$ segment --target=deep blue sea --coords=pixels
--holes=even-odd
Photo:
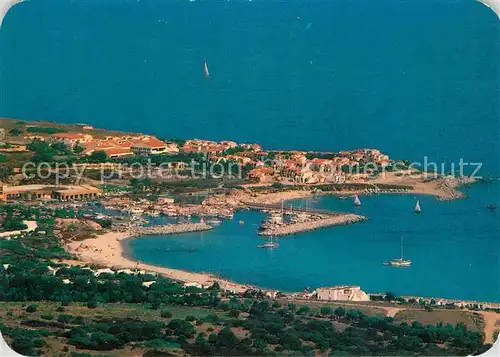
[[[150,133],[163,137],[222,139],[260,143],[266,148],[337,150],[361,147],[376,147],[396,158],[442,162],[458,161],[483,162],[482,176],[500,177],[500,146],[499,95],[500,71],[499,20],[489,9],[474,0],[338,1],[194,1],[163,0],[105,1],[32,0],[15,6],[4,20],[0,35],[0,116],[71,123],[86,122],[101,127]],[[279,248],[269,252],[255,248],[260,241],[255,232],[262,215],[244,211],[212,232],[178,237],[135,240],[132,254],[144,261],[180,268],[216,272],[234,280],[289,290],[318,285],[359,284],[366,290],[500,301],[500,248],[499,213],[486,210],[488,204],[499,204],[500,184],[496,181],[467,189],[468,199],[452,202],[439,202],[431,197],[422,197],[423,215],[412,215],[415,196],[364,197],[361,212],[371,218],[364,224],[328,229],[281,239]],[[390,269],[381,263],[399,254],[399,237],[405,236],[405,249],[414,266],[408,269]],[[327,197],[319,203],[323,208],[352,209],[350,203]],[[203,78],[203,58],[207,59],[212,77]],[[176,252],[158,251],[177,246]],[[240,227],[238,218],[247,223]]]

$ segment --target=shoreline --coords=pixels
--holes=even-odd
[[[207,273],[198,273],[148,264],[135,260],[131,257],[129,245],[131,240],[140,238],[127,232],[108,232],[94,238],[90,238],[80,241],[76,241],[65,244],[65,249],[70,253],[74,255],[81,261],[87,264],[95,264],[118,269],[138,269],[143,271],[156,273],[181,282],[188,283],[195,283],[207,288],[217,281],[222,288],[237,293],[241,293],[251,288],[256,287],[246,284],[238,284],[215,276]]]
[[[270,292],[281,291],[289,296],[288,299],[301,299],[296,291],[286,291],[273,288],[269,288],[247,284],[239,283],[226,279],[220,278],[210,273],[198,272],[192,272],[184,270],[144,263],[133,259],[131,255],[130,242],[135,239],[141,239],[124,232],[108,232],[94,238],[89,238],[82,241],[76,241],[65,245],[66,250],[77,257],[77,261],[83,265],[89,265],[94,264],[118,270],[121,269],[137,269],[145,273],[152,273],[161,275],[171,279],[185,283],[195,283],[206,288],[210,286],[215,282],[219,283],[221,288],[237,293],[242,293],[249,289],[256,289],[265,292]],[[473,300],[461,298],[423,296],[403,294],[402,297],[407,298],[416,298],[442,300],[446,302],[455,303],[459,306],[462,304],[469,304],[474,303],[499,309],[500,301]],[[99,254],[96,250],[103,249],[100,247],[107,247],[116,251],[113,256]],[[81,251],[77,249],[81,244],[95,249],[92,251]],[[60,262],[72,265],[79,265],[72,261],[64,260]],[[370,295],[380,295],[380,293],[374,293],[366,292]],[[358,303],[372,303],[378,301],[370,301],[368,302],[355,302]],[[332,301],[326,300],[322,303],[331,303]],[[153,239],[151,236],[143,237]]]
[[[343,196],[389,194],[399,194],[430,195],[441,201],[446,201],[466,198],[466,194],[459,190],[461,186],[478,182],[474,178],[466,177],[462,178],[448,177],[443,177],[427,180],[421,176],[398,176],[394,173],[385,173],[384,177],[379,177],[370,181],[362,182],[346,182],[345,186],[354,185],[363,185],[366,187],[340,190],[322,191],[316,191],[319,185],[296,184],[290,185],[290,189],[286,190],[286,185],[284,185],[285,191],[261,193],[256,192],[254,195],[247,195],[247,197],[234,197],[235,200],[242,204],[274,204],[304,198],[309,198],[314,195],[321,196]],[[263,187],[268,185],[247,185],[246,188],[259,187]],[[376,185],[390,185],[394,188],[383,188]],[[328,182],[323,185],[329,185]],[[230,204],[234,202],[226,202]],[[303,189],[297,189],[299,187]]]
[[[204,287],[210,286],[217,281],[222,288],[237,293],[242,293],[249,289],[261,289],[265,291],[275,291],[275,289],[233,282],[227,279],[220,278],[211,273],[201,272],[193,272],[144,263],[133,258],[131,252],[130,244],[133,239],[148,238],[152,236],[140,235],[135,232],[118,232],[112,231],[100,235],[94,238],[89,238],[82,241],[76,241],[65,244],[65,249],[70,253],[78,257],[79,261],[88,264],[97,264],[111,268],[126,269],[135,269],[153,272],[174,280],[186,283],[194,283]],[[251,203],[278,203],[303,198],[308,198],[315,194],[324,195],[346,195],[351,196],[355,194],[419,194],[438,196],[437,199],[452,200],[464,197],[462,192],[459,198],[455,191],[463,182],[454,181],[454,184],[448,192],[439,187],[440,183],[435,181],[430,182],[422,182],[422,185],[434,184],[430,187],[436,190],[442,190],[440,195],[432,190],[419,188],[400,192],[387,192],[383,191],[375,192],[341,191],[333,191],[316,193],[311,190],[292,190],[277,192],[256,194],[248,201],[249,196],[245,194],[244,197],[233,197],[234,201],[232,203],[236,209],[240,209]],[[446,300],[465,301],[458,299],[448,299]],[[448,196],[442,194],[443,192],[452,195]],[[182,234],[177,231],[172,234]]]

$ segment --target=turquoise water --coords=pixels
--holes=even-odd
[[[369,221],[355,225],[336,227],[280,238],[280,246],[272,251],[256,248],[264,239],[257,235],[258,225],[266,214],[248,211],[237,213],[233,220],[227,221],[213,231],[170,237],[153,237],[136,239],[130,243],[131,256],[144,262],[187,270],[216,273],[236,281],[289,291],[301,291],[304,287],[346,284],[360,284],[365,291],[376,292],[393,291],[397,293],[493,301],[500,301],[500,283],[497,270],[500,265],[499,212],[491,212],[485,207],[492,202],[500,203],[499,196],[489,200],[483,199],[498,185],[480,184],[467,190],[469,199],[452,202],[440,202],[429,196],[419,196],[423,212],[420,216],[413,213],[415,197],[410,195],[387,195],[362,197],[363,206],[358,209],[352,206],[352,200],[341,200],[334,197],[323,197],[316,206],[336,210],[358,212],[369,217]],[[400,256],[400,237],[404,237],[405,256],[414,262],[410,268],[394,268],[383,266],[383,262]],[[245,225],[239,225],[238,220],[244,220]]]
[[[84,122],[107,128],[145,132],[167,137],[222,139],[261,143],[267,148],[334,150],[361,147],[376,147],[394,157],[421,161],[425,155],[436,162],[464,161],[484,163],[481,175],[500,177],[499,83],[500,29],[496,15],[475,0],[345,1],[205,1],[33,0],[18,5],[6,16],[0,34],[0,116],[73,123]],[[413,216],[414,197],[407,196],[366,197],[361,211],[372,218],[364,224],[329,229],[282,239],[280,248],[272,252],[259,250],[255,231],[262,215],[244,211],[212,232],[173,238],[151,238],[134,241],[132,254],[145,261],[179,268],[217,272],[235,280],[295,291],[307,286],[353,283],[369,291],[393,290],[399,293],[500,300],[498,214],[484,209],[500,197],[499,183],[472,187],[466,200],[440,203],[429,197],[421,199],[425,214]],[[415,262],[410,269],[390,269],[381,262],[398,255],[400,235],[405,237],[408,256]],[[326,208],[351,209],[350,203],[325,197],[320,204]],[[212,77],[203,79],[203,60],[206,56]],[[247,222],[242,228],[236,221],[241,218]]]

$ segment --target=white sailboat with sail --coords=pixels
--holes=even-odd
[[[358,195],[355,195],[354,201],[354,205],[358,207],[361,206],[361,202]]]
[[[256,246],[259,248],[274,248],[279,246],[279,244],[273,241],[273,237],[271,235],[270,241],[267,242],[263,244]]]
[[[421,213],[421,209],[420,204],[418,199],[415,206],[415,213]]]
[[[411,260],[405,259],[407,260],[404,259],[403,252],[403,237],[401,237],[401,257],[399,258],[394,259],[390,261],[390,265],[394,267],[409,267],[411,264]]]
[[[207,62],[206,57],[204,60],[204,74],[205,78],[208,78],[210,75]]]

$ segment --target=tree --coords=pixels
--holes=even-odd
[[[23,132],[23,131],[17,128],[14,128],[10,130],[9,133],[12,136],[18,136],[22,134]]]
[[[62,142],[56,142],[51,145],[51,148],[58,152],[62,154],[69,154],[70,152],[70,151],[66,144]]]
[[[171,312],[166,310],[162,310],[164,311],[161,311],[160,316],[163,318],[171,318],[173,316]]]
[[[340,307],[336,308],[334,312],[335,316],[340,317],[338,318],[345,316],[346,312],[344,308]]]
[[[219,332],[217,336],[216,343],[219,346],[231,348],[235,345],[238,340],[232,331],[229,327],[225,327]]]
[[[240,311],[235,309],[231,309],[233,310],[230,310],[229,315],[230,317],[237,318],[239,317]]]
[[[89,157],[89,161],[92,162],[98,163],[103,162],[107,162],[109,159],[109,157],[107,153],[103,151],[93,151]]]
[[[388,301],[394,301],[398,300],[397,296],[393,293],[391,292],[387,292],[385,296],[385,300]]]
[[[0,179],[4,179],[12,175],[13,173],[13,169],[11,167],[1,166],[0,167]]]
[[[6,218],[2,224],[2,226],[3,230],[8,231],[15,231],[27,229],[27,225],[21,220],[17,218]]]
[[[194,336],[196,331],[194,326],[189,322],[184,320],[178,319],[173,319],[168,323],[167,327],[171,330],[172,330],[173,334],[177,336],[183,336],[187,338],[190,338]]]
[[[321,315],[326,316],[330,315],[332,311],[332,309],[328,306],[324,306],[322,307],[321,307],[320,311]]]
[[[76,154],[78,154],[84,151],[85,149],[82,145],[78,144],[76,144],[73,148],[73,152]]]
[[[27,149],[31,151],[31,152],[38,153],[52,152],[54,151],[47,142],[44,141],[39,139],[36,139],[27,145]]]
[[[37,311],[37,306],[36,304],[32,304],[30,305],[26,308],[26,312],[31,313],[33,313]]]
[[[305,315],[306,314],[310,311],[310,307],[308,306],[302,306],[298,309],[297,314],[301,315]]]

